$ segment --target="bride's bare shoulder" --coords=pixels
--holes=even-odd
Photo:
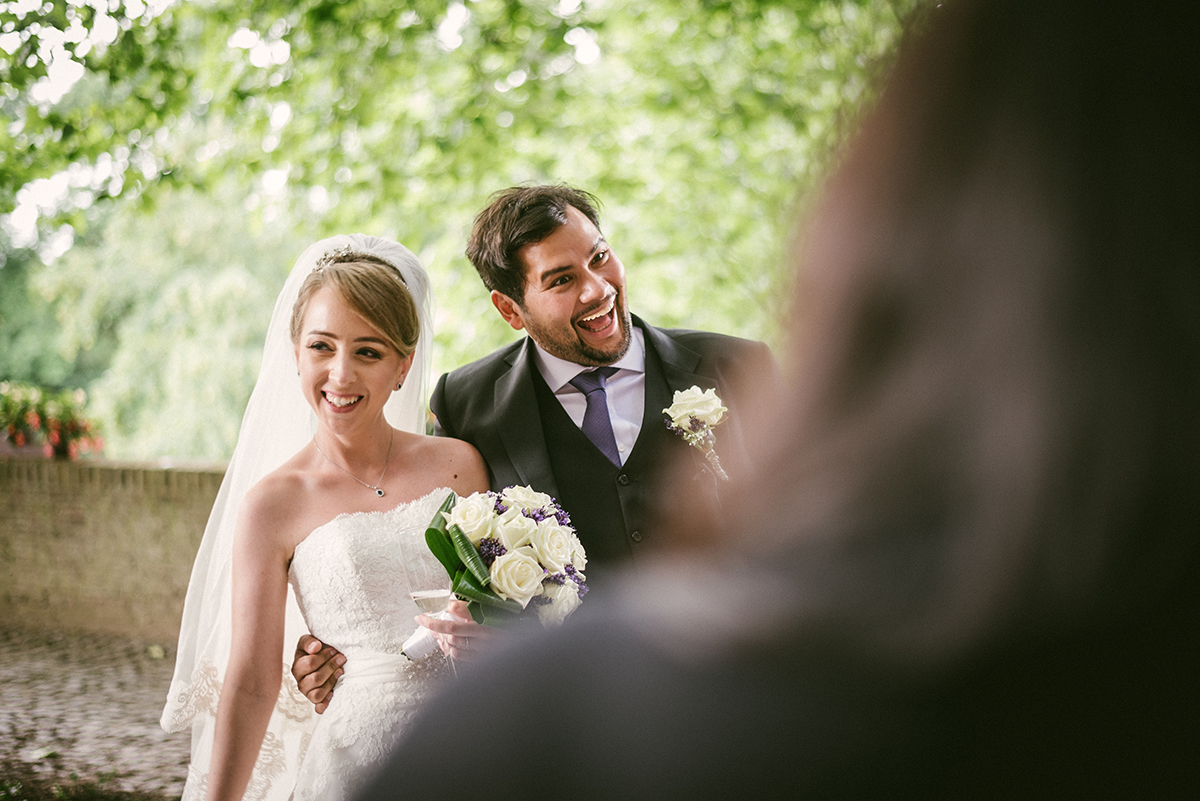
[[[302,452],[258,481],[246,494],[239,510],[239,524],[242,529],[257,536],[268,535],[278,536],[284,543],[294,541],[296,528],[306,519],[308,505],[305,500],[313,495],[316,479],[309,460],[303,457]]]
[[[464,441],[452,438],[420,435],[414,437],[414,448],[419,464],[423,464],[436,473],[432,478],[434,485],[451,487],[460,495],[468,495],[474,492],[488,489],[488,475],[486,465],[475,447]]]

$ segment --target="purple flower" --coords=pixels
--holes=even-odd
[[[537,522],[541,522],[547,516],[543,509],[523,509],[523,515]]]
[[[481,558],[485,565],[490,567],[496,558],[505,554],[507,550],[500,540],[492,537],[485,537],[479,541],[478,550]]]
[[[588,586],[583,578],[574,567],[573,564],[567,564],[564,569],[565,575],[575,582],[579,589],[578,592],[579,598],[582,600],[589,590]]]

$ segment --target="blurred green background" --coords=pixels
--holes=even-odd
[[[492,192],[520,182],[566,182],[599,195],[604,232],[626,266],[632,309],[657,324],[717,330],[777,343],[792,268],[783,257],[805,194],[817,186],[885,75],[902,30],[930,3],[914,0],[751,2],[744,0],[408,0],[269,2],[125,0],[22,0],[0,3],[0,379],[88,391],[87,413],[101,428],[108,458],[222,460],[231,453],[275,296],[297,255],[314,239],[352,230],[397,238],[419,255],[434,277],[439,373],[479,357],[518,336],[496,314],[462,250],[471,221]]]

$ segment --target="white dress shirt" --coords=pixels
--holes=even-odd
[[[644,334],[640,328],[632,326],[633,341],[625,356],[612,365],[619,370],[606,381],[606,395],[610,419],[622,464],[626,461],[638,437],[643,420],[645,389],[645,345]],[[565,360],[548,353],[535,343],[535,359],[538,370],[569,416],[577,426],[582,427],[586,409],[586,395],[569,383],[579,373],[594,369]]]

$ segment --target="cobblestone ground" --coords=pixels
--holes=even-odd
[[[0,628],[0,765],[21,761],[34,768],[37,775],[66,781],[74,774],[82,781],[102,781],[105,787],[177,798],[181,795],[189,757],[190,733],[166,734],[157,724],[174,665],[174,644],[155,644],[94,635],[66,636]]]

